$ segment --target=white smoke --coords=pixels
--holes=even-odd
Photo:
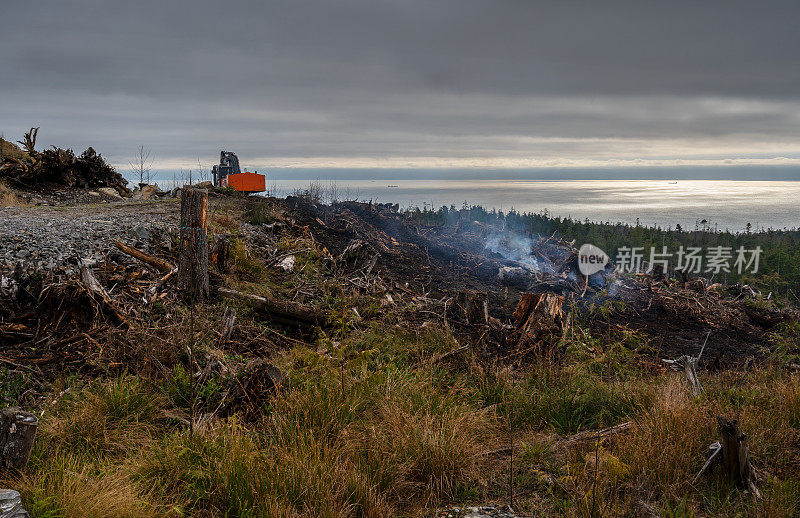
[[[509,232],[492,234],[487,237],[485,245],[485,249],[499,254],[506,259],[517,262],[528,267],[534,271],[540,272],[541,270],[539,263],[532,253],[534,245],[534,241],[530,238]]]

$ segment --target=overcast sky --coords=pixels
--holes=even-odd
[[[685,1],[389,0],[181,1],[40,0],[35,2],[4,1],[0,6],[0,131],[15,141],[29,126],[40,126],[40,144],[82,149],[91,145],[117,165],[126,165],[140,143],[154,152],[158,167],[188,167],[215,162],[220,148],[236,151],[243,163],[263,167],[571,167],[674,164],[800,164],[800,1]]]

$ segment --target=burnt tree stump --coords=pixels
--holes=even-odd
[[[487,325],[489,316],[488,313],[488,296],[486,292],[482,292],[471,290],[464,290],[453,293],[453,301],[448,311],[453,319],[469,324]]]
[[[29,459],[33,445],[38,424],[38,418],[33,414],[24,411],[17,407],[10,407],[3,410],[0,414],[0,461],[2,468],[20,470],[25,467]]]
[[[179,284],[182,292],[187,299],[196,300],[206,298],[209,294],[209,281],[208,268],[209,248],[207,238],[207,217],[208,191],[204,189],[198,189],[190,187],[183,187],[181,193],[180,245]]]

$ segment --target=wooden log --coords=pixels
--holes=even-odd
[[[140,261],[152,266],[161,272],[166,274],[172,271],[175,267],[168,262],[143,252],[133,247],[126,245],[120,241],[116,241],[115,245],[120,251],[137,259]]]
[[[24,468],[30,457],[38,425],[38,419],[34,414],[24,411],[17,407],[11,407],[3,410],[0,414],[0,462],[3,468],[19,470]]]
[[[625,433],[633,427],[634,423],[632,420],[621,424],[598,430],[588,430],[558,439],[554,441],[554,446],[569,446],[587,440],[596,440],[618,434]],[[511,445],[506,445],[495,449],[486,451],[479,454],[484,456],[502,454],[510,452],[514,447]]]
[[[565,437],[558,444],[569,444],[587,440],[595,440],[609,436],[626,432],[634,425],[633,421],[629,421],[617,425],[599,430],[589,430]]]
[[[462,352],[466,351],[470,349],[470,345],[461,346],[439,355],[430,360],[430,363],[435,364],[454,356]]]
[[[208,190],[184,187],[181,192],[180,248],[179,285],[185,297],[192,300],[203,299],[209,295],[209,286],[208,263],[209,248],[207,240],[207,216]]]
[[[232,298],[243,301],[265,312],[274,320],[281,323],[297,326],[321,326],[325,325],[328,319],[327,313],[307,305],[286,301],[278,301],[255,295],[248,294],[226,288],[219,288],[218,293],[226,297]]]

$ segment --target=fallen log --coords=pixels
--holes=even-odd
[[[226,297],[243,301],[266,313],[274,320],[280,323],[297,326],[324,326],[328,319],[328,313],[307,305],[288,301],[278,301],[255,295],[249,294],[226,288],[219,288],[218,293]]]
[[[126,245],[120,241],[116,241],[115,245],[120,251],[137,259],[149,265],[166,274],[176,268],[168,262],[145,253],[133,247]]]
[[[454,349],[447,352],[441,354],[431,359],[430,362],[432,364],[436,364],[440,362],[470,349],[470,345],[463,345],[465,346],[460,346]]]
[[[617,425],[599,430],[589,430],[566,437],[559,441],[558,444],[567,445],[586,440],[595,440],[628,431],[633,425],[633,421],[629,421]]]

